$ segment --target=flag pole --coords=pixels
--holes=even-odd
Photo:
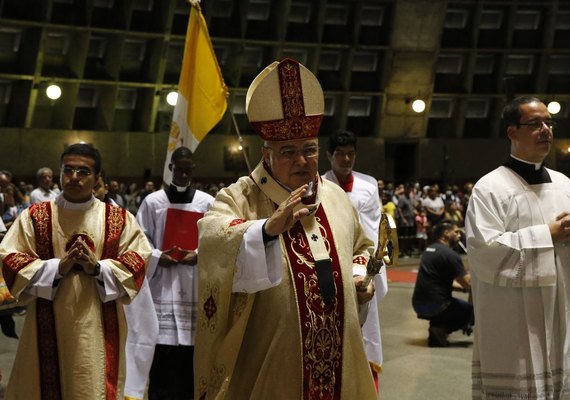
[[[233,112],[230,104],[227,109],[229,110],[235,131],[238,138],[238,141],[241,147],[242,154],[244,158],[249,173],[253,172],[252,171],[245,148],[244,143],[243,137],[241,136],[239,128]]]

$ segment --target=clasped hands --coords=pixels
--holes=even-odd
[[[185,250],[176,246],[174,246],[169,249],[163,251],[158,262],[159,265],[163,267],[170,267],[176,264],[182,264],[192,266],[196,265],[198,260],[198,256],[196,252],[192,250]]]
[[[566,211],[557,216],[555,220],[548,224],[549,229],[552,237],[553,242],[567,241],[570,240],[570,212]]]
[[[58,268],[60,275],[65,275],[72,269],[75,264],[80,265],[86,274],[93,275],[98,264],[98,260],[85,241],[79,236],[72,245],[67,253],[60,261]]]

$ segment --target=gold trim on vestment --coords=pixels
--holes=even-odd
[[[335,370],[339,369],[342,358],[342,336],[341,331],[343,322],[339,321],[338,298],[334,297],[327,301],[323,298],[315,266],[317,260],[325,260],[329,261],[336,293],[336,280],[340,278],[338,273],[332,270],[332,261],[330,255],[331,244],[328,240],[326,229],[320,224],[316,215],[319,205],[318,196],[315,205],[300,204],[298,208],[307,207],[314,208],[314,212],[300,220],[300,226],[296,225],[287,232],[287,239],[284,243],[289,243],[291,254],[295,256],[295,261],[292,256],[287,257],[289,270],[295,295],[299,328],[299,336],[302,340],[303,380],[308,381],[303,385],[308,389],[301,394],[302,398],[326,398],[334,392],[338,384]],[[263,164],[260,164],[251,175],[265,195],[278,205],[287,200],[290,193],[286,190],[273,179]],[[299,266],[304,265],[310,269],[310,274],[291,266],[291,262],[296,262]],[[295,282],[302,281],[303,293],[298,293]],[[304,306],[297,303],[304,300]],[[302,229],[303,235],[298,237]],[[294,248],[299,245],[299,249]]]

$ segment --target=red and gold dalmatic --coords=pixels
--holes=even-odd
[[[122,386],[124,379],[124,364],[123,353],[126,330],[122,303],[135,296],[144,278],[146,260],[151,252],[148,242],[132,216],[123,209],[94,200],[81,210],[57,206],[54,201],[36,204],[24,211],[3,240],[0,249],[3,276],[11,293],[22,301],[29,301],[26,319],[6,394],[6,399],[70,399],[103,399],[108,400],[122,398]],[[73,269],[56,284],[52,299],[30,297],[26,290],[34,276],[47,260],[62,258],[70,244],[77,236],[81,236],[94,252],[97,258],[110,266],[117,281],[121,283],[127,295],[119,300],[102,303],[97,289],[98,281],[78,269]]]
[[[338,186],[317,177],[317,201],[308,207],[313,211],[308,217],[317,231],[309,232],[307,221],[296,223],[290,230],[279,237],[282,257],[282,282],[275,287],[252,294],[231,293],[236,259],[246,229],[256,220],[269,217],[288,192],[281,188],[260,162],[252,176],[242,178],[235,184],[220,192],[214,205],[200,222],[200,300],[195,359],[196,398],[215,399],[375,399],[376,393],[363,345],[357,311],[357,303],[353,277],[353,266],[367,262],[372,243],[365,237],[349,199]],[[325,301],[321,295],[310,241],[323,240],[328,255],[336,291],[333,300]]]

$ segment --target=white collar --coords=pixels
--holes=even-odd
[[[534,165],[535,169],[535,170],[539,170],[542,164],[542,162],[540,163],[536,163],[527,161],[514,156],[514,155],[511,154],[510,156],[516,160],[517,160],[526,164],[533,165]]]
[[[75,203],[67,201],[64,197],[63,191],[56,197],[55,201],[56,205],[64,209],[71,210],[82,211],[86,210],[91,207],[91,206],[96,199],[93,195],[90,199],[85,202],[81,203]]]
[[[173,183],[171,183],[171,187],[172,185],[176,190],[178,192],[184,192],[190,187],[190,183],[186,186],[180,186],[176,185]]]

